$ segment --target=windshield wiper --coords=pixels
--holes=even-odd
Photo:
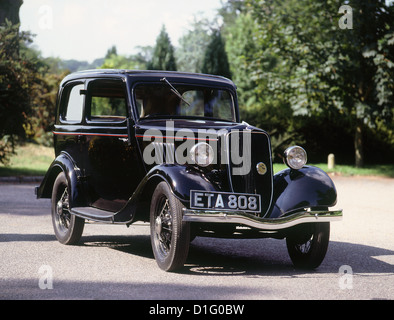
[[[184,102],[190,107],[190,103],[183,98],[182,96],[172,84],[171,84],[165,77],[159,80],[162,82],[164,82],[170,86],[172,92],[176,95]]]

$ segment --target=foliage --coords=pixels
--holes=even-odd
[[[146,62],[141,59],[137,56],[132,56],[128,57],[123,55],[118,55],[112,54],[104,60],[104,61],[100,68],[105,69],[117,69],[134,70],[138,70],[145,69],[146,65]]]
[[[171,43],[170,39],[166,31],[165,26],[163,26],[159,35],[157,38],[155,47],[154,47],[152,60],[147,64],[147,69],[152,70],[160,70],[175,71],[177,70],[174,53],[174,48]]]
[[[356,165],[362,166],[363,161],[362,140],[366,125],[373,126],[379,121],[388,121],[392,119],[393,105],[393,76],[394,56],[392,39],[394,30],[393,19],[393,6],[387,7],[384,0],[355,1],[350,3],[353,9],[353,29],[342,30],[338,26],[338,9],[343,5],[341,1],[328,0],[324,1],[302,0],[264,0],[247,2],[258,28],[255,37],[259,49],[251,65],[258,88],[263,92],[267,87],[271,97],[290,102],[294,116],[308,116],[346,118],[348,127],[352,128],[354,135]],[[277,61],[278,68],[270,70],[263,67],[273,53]]]
[[[256,69],[252,69],[255,65],[256,59],[260,59],[259,54],[261,46],[268,46],[269,43],[264,44],[256,42],[256,36],[259,31],[252,15],[247,8],[243,1],[231,1],[220,11],[226,24],[223,29],[226,36],[226,51],[228,55],[233,80],[237,86],[238,98],[241,115],[241,119],[253,125],[264,129],[270,134],[274,160],[279,160],[285,148],[290,144],[300,144],[304,142],[302,137],[294,128],[295,124],[300,121],[289,117],[292,112],[290,105],[283,97],[278,96],[274,96],[269,92],[267,79],[259,78],[256,76],[263,72],[268,73],[276,73],[280,72],[280,66],[278,66],[276,56],[272,53],[267,53]]]
[[[230,69],[232,76],[232,80],[237,84],[239,103],[243,106],[250,106],[256,103],[257,99],[257,95],[255,89],[256,83],[250,75],[250,71],[249,66],[255,58],[255,54],[257,50],[256,44],[254,38],[254,34],[256,33],[255,24],[250,14],[246,13],[247,14],[240,14],[237,19],[233,20],[233,24],[228,24],[226,28],[226,50],[230,64]]]
[[[0,27],[0,140],[0,163],[6,163],[10,153],[14,152],[15,143],[21,138],[26,138],[26,131],[31,128],[30,116],[32,112],[32,106],[31,102],[35,86],[39,84],[40,80],[38,76],[38,66],[32,61],[27,58],[20,50],[22,43],[31,41],[31,35],[27,32],[19,32],[19,25],[12,25],[10,21],[6,20],[6,23]]]
[[[38,50],[31,48],[22,42],[20,50],[21,54],[33,64],[37,67],[37,82],[32,85],[32,89],[30,97],[30,103],[32,110],[30,117],[30,122],[31,126],[26,129],[27,136],[39,143],[46,146],[53,146],[53,137],[52,132],[55,120],[57,95],[60,82],[69,72],[61,67],[60,59],[52,58],[42,58],[41,54]]]
[[[60,81],[68,72],[98,68],[177,70],[189,72],[200,72],[223,75],[231,78],[238,87],[238,97],[242,119],[267,131],[271,134],[274,159],[278,160],[283,149],[290,144],[301,144],[307,148],[312,161],[324,161],[328,152],[335,152],[339,161],[349,163],[357,159],[357,164],[390,161],[394,158],[394,22],[394,3],[383,0],[346,1],[334,0],[224,0],[216,18],[209,20],[200,16],[194,18],[188,31],[179,40],[179,46],[174,48],[163,25],[154,47],[137,47],[137,54],[119,55],[115,46],[108,49],[106,56],[91,62],[72,60],[63,60],[53,57],[43,58],[40,52],[29,47],[33,37],[27,32],[21,32],[9,22],[0,28],[0,163],[6,161],[16,142],[29,137],[43,144],[51,146],[57,92]],[[353,29],[340,29],[338,23],[344,14],[337,11],[344,4],[350,5],[353,10]]]
[[[109,58],[114,55],[115,56],[117,56],[118,55],[116,46],[112,46],[112,47],[108,49],[106,54],[105,59]]]
[[[149,46],[145,47],[140,47],[142,46],[137,47],[138,51],[137,53],[129,56],[119,55],[115,46],[113,46],[108,50],[102,65],[99,67],[102,69],[113,69],[136,70],[142,70],[146,69],[148,64],[151,59],[152,55],[152,47]]]
[[[225,44],[221,34],[220,30],[216,30],[211,34],[211,39],[206,49],[205,53],[202,67],[201,71],[204,73],[223,76],[231,79],[231,73],[229,64],[227,54],[225,50]]]
[[[202,69],[203,61],[208,42],[210,41],[210,33],[212,22],[205,18],[198,19],[195,17],[187,33],[179,39],[179,46],[175,53],[176,57],[176,61],[179,71],[188,72],[195,72],[200,73]]]

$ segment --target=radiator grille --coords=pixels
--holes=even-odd
[[[271,150],[269,137],[267,133],[258,131],[231,131],[228,136],[228,152],[230,161],[228,167],[231,187],[233,192],[240,193],[260,194],[261,198],[262,210],[260,216],[264,216],[267,212],[270,206],[272,198],[272,171]],[[266,172],[263,176],[257,172],[257,164],[263,163],[262,168],[266,167]]]

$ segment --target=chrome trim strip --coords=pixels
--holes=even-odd
[[[308,211],[304,210],[299,212],[294,213],[286,217],[270,219],[257,217],[249,213],[243,212],[227,211],[218,213],[217,211],[199,210],[189,209],[183,208],[183,221],[192,222],[221,223],[232,223],[244,225],[262,230],[276,230],[285,229],[302,223],[329,222],[338,221],[342,220],[342,210],[328,211]]]
[[[99,133],[95,133],[77,132],[62,132],[55,131],[51,132],[55,135],[59,135],[74,136],[79,136],[77,135],[86,136],[96,136],[111,137],[115,137],[126,138],[129,136],[126,134],[113,134]]]

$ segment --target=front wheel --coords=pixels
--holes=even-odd
[[[62,171],[57,177],[54,184],[52,194],[52,221],[56,237],[61,244],[72,245],[77,243],[81,237],[84,227],[85,220],[70,213],[69,194],[69,189],[67,180],[65,175]]]
[[[186,260],[188,254],[190,238],[190,224],[182,221],[183,216],[182,211],[183,206],[179,200],[172,194],[167,182],[160,182],[157,186],[153,194],[150,210],[150,225],[152,249],[157,263],[162,270],[169,271],[173,271],[183,266]]]
[[[330,229],[330,222],[325,222],[323,223],[315,223],[303,224],[295,227],[287,237],[286,242],[289,255],[293,263],[296,268],[311,269],[315,269],[321,264],[325,257],[329,243]]]

